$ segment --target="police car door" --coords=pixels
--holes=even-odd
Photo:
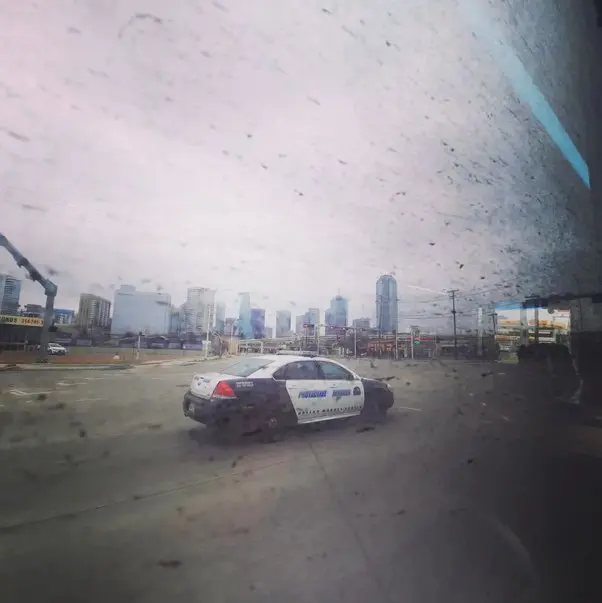
[[[312,360],[299,360],[287,364],[284,371],[278,371],[285,379],[286,388],[296,412],[299,424],[317,420],[324,414],[325,404],[328,397],[328,392],[320,375],[316,362]]]
[[[344,367],[336,363],[325,361],[317,361],[318,366],[324,381],[325,386],[328,391],[328,402],[327,406],[329,418],[333,418],[351,416],[359,414],[363,410],[365,396],[363,383],[358,377]]]

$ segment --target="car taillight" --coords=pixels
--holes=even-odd
[[[224,381],[220,381],[215,388],[212,395],[222,397],[235,398],[236,394],[232,388],[228,383]]]

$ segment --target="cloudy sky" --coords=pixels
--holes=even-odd
[[[338,291],[350,298],[353,316],[373,314],[375,281],[382,272],[394,271],[408,313],[429,312],[420,301],[435,296],[410,285],[434,291],[455,287],[464,295],[478,289],[485,297],[516,296],[516,286],[535,291],[549,285],[554,267],[575,244],[582,244],[591,219],[582,211],[579,221],[567,207],[567,197],[580,201],[587,193],[511,85],[453,0],[390,1],[239,0],[166,2],[157,0],[57,0],[46,2],[1,0],[0,113],[2,232],[43,270],[57,270],[58,307],[74,307],[82,290],[111,297],[121,282],[166,291],[180,304],[188,286],[214,287],[233,313],[237,291],[252,291],[254,305],[300,313],[310,306],[324,308]],[[568,69],[571,55],[555,38],[544,59]],[[579,145],[583,134],[583,114],[576,113],[567,127]],[[557,75],[551,67],[538,81],[552,96]],[[23,302],[41,302],[40,289],[26,282]],[[0,271],[20,274],[8,254],[0,254]],[[503,26],[514,16],[498,12],[489,16]]]

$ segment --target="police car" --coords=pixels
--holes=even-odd
[[[371,418],[383,418],[394,403],[393,391],[388,384],[377,380],[362,378],[348,368],[330,359],[311,355],[281,353],[242,359],[225,368],[223,373],[194,374],[189,390],[184,395],[183,408],[185,416],[205,425],[242,434],[261,430],[268,434],[279,434],[285,428],[299,424],[313,423],[362,415]]]

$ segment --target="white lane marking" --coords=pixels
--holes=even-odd
[[[76,403],[81,402],[85,402],[102,401],[106,401],[107,399],[108,398],[98,397],[85,397],[87,398],[82,398],[75,400]]]
[[[22,390],[14,389],[10,389],[9,388],[8,393],[18,397],[26,397],[31,395],[31,393],[30,392],[26,392]]]
[[[399,406],[396,405],[395,408],[399,409],[412,411],[417,412],[421,412],[424,410],[422,409],[413,407]]]

